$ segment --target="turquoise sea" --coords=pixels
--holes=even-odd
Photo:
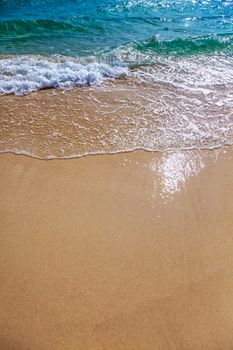
[[[196,60],[201,56],[219,55],[231,61],[233,50],[233,2],[218,0],[112,0],[91,0],[85,1],[73,0],[0,0],[0,57],[16,57],[28,55],[39,55],[47,57],[65,56],[79,59],[83,62],[92,62],[107,63],[111,66],[131,67],[156,63],[162,58],[185,57],[196,56]],[[0,86],[0,93],[7,92],[7,87]],[[0,74],[3,74],[3,69],[1,64]],[[106,72],[111,76],[115,72]],[[117,70],[116,75],[121,74]],[[105,75],[101,71],[99,75]],[[85,83],[85,79],[79,83]]]
[[[120,47],[130,47],[142,53],[147,53],[157,55],[176,55],[209,54],[216,52],[232,55],[233,49],[233,2],[218,0],[125,0],[91,0],[85,1],[71,0],[0,0],[0,55],[17,54],[27,54],[79,56],[94,55],[98,57],[102,54],[110,52]]]
[[[144,107],[148,107],[147,120],[148,124],[142,137],[137,136],[137,140],[131,148],[142,148],[156,150],[176,147],[191,148],[195,146],[214,147],[232,143],[233,125],[233,1],[225,0],[87,0],[0,0],[0,95],[14,94],[19,95],[26,95],[38,90],[47,88],[66,89],[83,86],[101,87],[108,81],[135,81],[138,85],[138,91],[144,91]],[[153,133],[149,141],[145,139],[148,130],[153,130],[158,113],[163,119],[163,125]],[[130,114],[135,113],[135,125],[139,125],[138,120],[143,117],[141,107],[133,108],[131,103]],[[158,143],[158,130],[163,130]],[[143,129],[139,128],[137,132],[141,135]],[[79,154],[75,149],[73,154]],[[123,146],[118,149],[127,149]]]

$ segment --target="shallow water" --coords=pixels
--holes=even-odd
[[[2,106],[1,129],[1,152],[8,150],[44,158],[63,157],[74,157],[86,154],[126,151],[139,148],[150,150],[165,150],[199,148],[213,148],[232,143],[233,135],[233,2],[216,0],[184,0],[175,2],[170,0],[134,0],[128,1],[110,0],[87,1],[37,0],[2,0],[0,6],[0,95],[16,94],[25,95],[38,90],[51,88],[62,89],[79,88],[64,95],[60,92],[52,99],[53,91],[48,99],[46,94],[32,95],[28,106],[27,96],[18,101],[11,97],[1,97]],[[35,127],[43,130],[42,136],[36,137]],[[88,122],[85,128],[79,126],[85,122],[88,115]],[[80,121],[74,128],[70,122]],[[47,107],[42,117],[43,103]],[[53,120],[59,120],[58,126],[54,124]]]
[[[50,90],[38,92],[21,97],[7,96],[1,96],[1,111],[0,128],[2,132],[0,147],[0,152],[11,151],[15,153],[24,154],[43,159],[62,158],[72,158],[92,154],[115,153],[140,149],[151,151],[169,151],[199,148],[216,148],[233,143],[233,122],[232,105],[219,104],[217,96],[221,96],[222,102],[226,98],[224,91],[218,90],[205,94],[200,91],[187,90],[163,83],[152,84],[130,79],[131,80],[105,84],[99,87],[85,88],[77,88],[67,91]]]

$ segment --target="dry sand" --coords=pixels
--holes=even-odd
[[[233,349],[233,214],[232,147],[215,151],[189,151],[166,154],[139,152],[105,156],[92,156],[78,159],[46,161],[7,154],[0,155],[0,246],[0,350],[35,350],[70,349],[87,350],[91,349],[174,350],[227,350]]]

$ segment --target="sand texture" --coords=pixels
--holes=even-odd
[[[97,349],[166,350],[233,350],[233,181],[232,148],[212,151],[192,151],[169,153],[149,153],[140,151],[124,154],[86,157],[70,160],[56,160],[48,161],[7,154],[0,155],[0,247],[0,350],[50,350],[54,349],[81,350]]]

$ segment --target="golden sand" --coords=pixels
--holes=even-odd
[[[71,160],[42,161],[22,156],[0,155],[0,246],[0,350],[35,350],[77,350],[113,349],[148,350],[222,350],[233,349],[233,214],[232,147],[215,151],[191,151],[161,154],[141,152],[104,156],[93,156]]]

